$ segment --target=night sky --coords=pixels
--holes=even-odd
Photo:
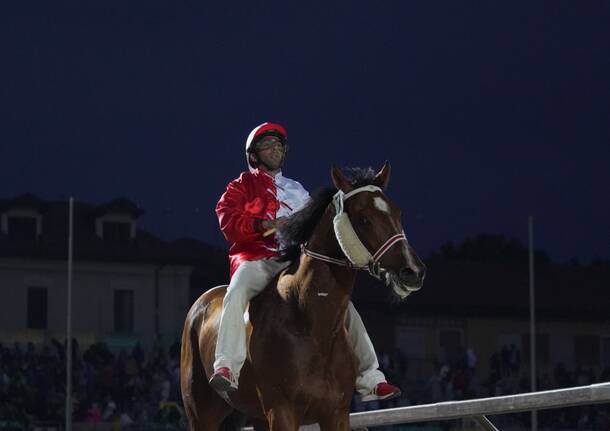
[[[448,241],[458,242],[482,232],[507,235],[527,242],[527,215],[535,216],[535,243],[557,261],[610,256],[610,1],[517,1],[493,2],[366,0],[292,2],[288,1],[81,0],[68,1],[10,0],[0,2],[0,199],[29,191],[47,200],[70,196],[97,204],[125,195],[146,211],[141,224],[168,239],[191,236],[225,248],[213,209],[227,182],[245,169],[244,141],[251,128],[266,120],[286,125],[291,146],[284,172],[311,190],[330,184],[330,165],[379,167],[388,159],[393,169],[388,194],[403,209],[405,229],[414,247],[424,256]]]

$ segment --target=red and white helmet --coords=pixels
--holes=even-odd
[[[254,150],[256,143],[265,137],[270,136],[276,136],[282,143],[285,147],[287,144],[287,133],[284,127],[277,123],[265,122],[254,128],[250,133],[246,141],[245,149],[247,162],[250,169],[254,169],[255,167],[251,165],[249,154]]]

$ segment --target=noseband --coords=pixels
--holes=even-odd
[[[375,253],[371,254],[358,237],[347,214],[344,211],[344,201],[361,192],[382,192],[380,187],[369,185],[358,188],[346,193],[340,190],[333,196],[333,203],[335,207],[336,214],[333,220],[333,225],[336,238],[343,252],[347,259],[336,259],[307,249],[305,245],[301,246],[302,253],[321,261],[358,270],[366,270],[374,277],[381,280],[384,269],[380,266],[379,262],[383,255],[387,253],[392,246],[400,241],[408,241],[403,231],[393,235],[383,243]]]

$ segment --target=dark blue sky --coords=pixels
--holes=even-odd
[[[11,0],[0,3],[0,152],[2,159],[0,197],[32,192],[46,199],[72,195],[84,201],[100,202],[124,195],[147,210],[142,223],[168,239],[188,235],[224,247],[212,209],[227,183],[244,169],[243,143],[251,127],[267,120],[283,123],[288,129],[291,148],[285,174],[302,182],[310,190],[329,183],[329,166],[380,165],[387,159],[394,166],[389,194],[405,212],[405,227],[411,241],[423,256],[445,243],[487,231],[526,240],[528,213],[536,217],[536,243],[555,259],[610,257],[610,1],[535,1],[484,2],[369,0],[295,2],[273,1],[210,2],[166,0],[34,1]]]

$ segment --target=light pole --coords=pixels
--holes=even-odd
[[[534,272],[534,259],[533,236],[533,216],[528,216],[529,252],[529,273],[530,325],[530,352],[531,386],[531,391],[536,392],[536,343],[535,320],[535,295]],[[532,431],[537,431],[537,412],[532,409],[531,418],[531,427]]]
[[[66,349],[66,395],[65,418],[65,431],[71,431],[72,427],[72,401],[71,397],[72,385],[72,302],[72,274],[73,252],[73,217],[74,197],[69,197],[69,224],[68,247],[68,274],[67,297],[67,304]]]

